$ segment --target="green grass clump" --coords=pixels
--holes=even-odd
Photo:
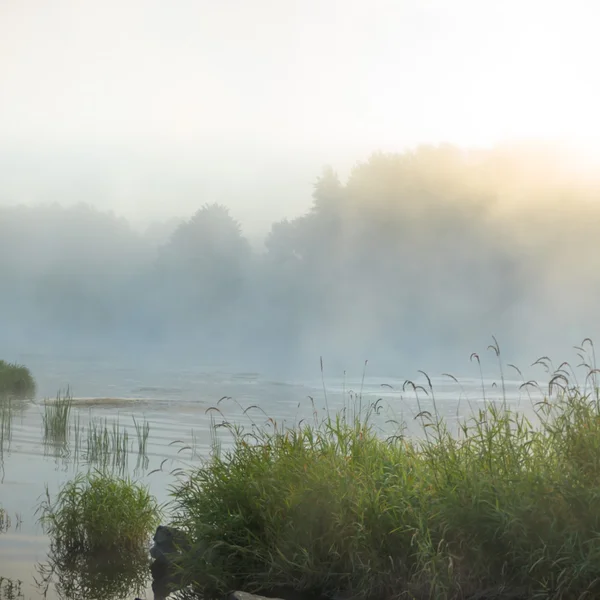
[[[91,553],[115,550],[138,549],[141,545],[146,544],[159,522],[160,511],[155,499],[151,496],[146,488],[127,479],[113,477],[100,472],[80,474],[63,486],[53,502],[47,490],[46,497],[39,506],[40,520],[45,531],[51,539],[55,551],[62,556],[74,553]]]
[[[87,431],[87,438],[85,455],[85,459],[88,463],[100,466],[104,470],[111,466],[121,472],[125,470],[127,466],[129,450],[129,435],[126,428],[121,428],[117,420],[110,427],[107,419],[91,420]]]
[[[504,404],[501,409],[488,402],[451,434],[441,419],[424,411],[418,416],[424,427],[422,439],[410,439],[401,434],[383,439],[372,425],[372,411],[360,418],[345,418],[344,413],[311,426],[282,430],[254,429],[251,435],[233,427],[233,447],[225,453],[214,452],[210,460],[186,477],[174,489],[176,524],[188,531],[194,547],[184,555],[181,572],[195,595],[209,598],[237,588],[257,592],[285,587],[332,596],[341,593],[360,599],[413,598],[592,598],[600,595],[600,401],[596,390],[590,393],[569,384],[563,372],[553,374],[552,385],[530,421]],[[424,392],[433,397],[432,386]]]
[[[31,398],[35,395],[36,385],[34,378],[28,368],[24,366],[0,360],[0,396],[11,396],[19,398]]]
[[[69,432],[69,424],[73,401],[70,389],[64,394],[58,392],[56,398],[53,402],[45,401],[44,406],[44,412],[42,415],[42,422],[44,430],[44,439],[46,442],[59,443],[66,443]]]

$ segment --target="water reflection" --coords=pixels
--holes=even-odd
[[[0,482],[4,481],[4,455],[10,453],[10,448],[12,439],[13,425],[14,417],[18,414],[22,416],[29,403],[29,400],[17,398],[4,394],[0,394]]]
[[[149,584],[149,558],[146,549],[142,547],[135,551],[129,550],[114,551],[100,554],[70,554],[59,552],[51,546],[47,562],[38,564],[36,569],[38,573],[36,584],[43,597],[48,596],[51,589],[61,600],[79,600],[83,598],[87,600],[123,600],[143,595]]]
[[[22,591],[22,582],[18,580],[7,578],[0,576],[0,600],[24,600],[24,595]]]

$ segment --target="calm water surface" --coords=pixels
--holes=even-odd
[[[21,582],[17,598],[32,599],[43,597],[43,591],[35,581],[40,579],[39,569],[48,559],[48,541],[37,522],[35,512],[47,484],[51,495],[77,472],[89,468],[80,456],[67,455],[59,448],[43,443],[43,398],[52,398],[69,384],[76,402],[73,410],[84,428],[91,419],[104,418],[128,429],[131,449],[127,469],[130,474],[147,485],[160,503],[169,500],[169,489],[176,481],[172,469],[193,465],[209,453],[211,438],[210,408],[226,395],[219,405],[225,419],[251,427],[253,419],[257,425],[264,425],[268,416],[280,423],[291,425],[302,419],[314,419],[314,409],[324,416],[326,402],[332,412],[352,403],[358,405],[357,395],[362,391],[362,407],[381,398],[382,410],[374,422],[384,433],[393,433],[390,420],[404,420],[412,434],[419,434],[414,417],[420,410],[434,410],[431,395],[402,392],[403,378],[363,377],[359,369],[355,377],[325,377],[325,391],[317,364],[314,380],[271,380],[258,373],[237,373],[211,367],[198,367],[194,369],[171,369],[155,365],[126,365],[96,358],[56,358],[38,355],[23,355],[10,358],[29,365],[38,381],[38,399],[17,408],[11,424],[10,440],[5,441],[0,468],[0,503],[11,520],[10,526],[0,536],[0,600],[16,594],[7,587],[12,582]],[[457,415],[465,416],[482,402],[481,379],[461,379],[460,385],[446,377],[432,379],[438,411],[450,422],[456,422]],[[146,461],[137,462],[137,444],[133,416],[139,422],[147,421],[150,425]],[[508,402],[527,410],[530,406],[529,398],[517,389],[521,381],[506,381]],[[500,380],[485,380],[488,399],[501,399]],[[45,596],[51,599],[62,597],[51,584]],[[221,428],[223,442],[228,443],[227,433]],[[253,405],[261,408],[252,408],[244,414],[243,410]],[[213,412],[218,421],[224,418]]]

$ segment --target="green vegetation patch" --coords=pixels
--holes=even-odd
[[[596,597],[600,596],[600,403],[597,392],[587,395],[561,380],[559,394],[538,404],[534,424],[512,409],[488,403],[451,434],[441,419],[423,411],[418,417],[424,425],[423,439],[410,439],[401,434],[382,439],[370,424],[370,418],[352,419],[340,415],[315,425],[285,430],[255,430],[250,434],[233,427],[234,445],[229,452],[214,452],[211,459],[180,482],[173,491],[178,525],[189,532],[193,547],[185,555],[181,571],[197,597],[215,597],[229,590],[267,591],[281,586],[332,596],[341,592],[353,598],[557,598]]]
[[[160,511],[155,499],[151,496],[146,488],[125,478],[119,478],[97,471],[92,473],[80,474],[64,485],[54,500],[50,498],[48,491],[38,510],[41,514],[40,519],[45,531],[50,537],[55,551],[60,554],[68,554],[86,552],[91,553],[109,551],[135,550],[147,543],[159,522]]]
[[[31,398],[35,395],[36,387],[35,381],[29,369],[25,366],[7,362],[0,359],[0,396],[6,395],[21,398]]]

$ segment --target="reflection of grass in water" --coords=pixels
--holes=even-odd
[[[16,579],[12,579],[0,576],[0,600],[24,600],[24,594],[22,590],[22,582]]]
[[[5,532],[9,529],[10,525],[10,518],[2,507],[0,507],[0,533],[4,533]]]
[[[143,595],[149,579],[149,558],[145,548],[140,547],[134,550],[114,550],[110,552],[90,554],[84,553],[73,554],[57,552],[55,548],[51,549],[47,563],[37,565],[37,570],[40,577],[36,582],[41,594],[45,596],[52,584],[60,598],[84,598],[88,600],[117,600]]]

